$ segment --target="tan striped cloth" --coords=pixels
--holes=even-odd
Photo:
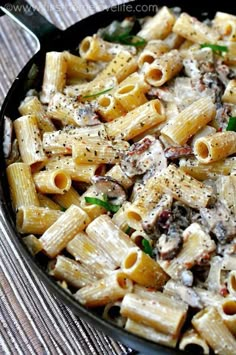
[[[112,355],[133,353],[131,350],[94,329],[88,324],[74,315],[70,310],[51,295],[37,277],[28,267],[15,250],[7,232],[0,211],[0,324],[0,354],[11,354],[15,355],[28,354],[64,354],[95,355],[99,354]],[[1,104],[14,79],[21,69],[34,53],[36,45],[33,39],[22,29],[6,16],[1,16],[0,21],[0,100]],[[29,0],[30,4],[38,9],[38,11],[59,27],[64,29],[84,17],[108,7],[123,2],[118,0],[46,0]]]

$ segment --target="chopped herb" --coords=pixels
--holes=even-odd
[[[114,87],[107,89],[97,93],[91,94],[84,96],[82,96],[83,99],[88,98],[96,97],[108,92],[112,90],[113,88]]]
[[[105,40],[111,42],[119,43],[138,47],[139,46],[144,46],[146,43],[145,39],[141,38],[140,36],[134,35],[130,32],[133,32],[135,25],[135,21],[129,21],[125,26],[121,23],[118,21],[113,21],[110,25],[105,28],[99,30],[98,35],[102,37]]]
[[[126,36],[122,36],[120,39],[120,43],[124,44],[138,47],[145,46],[146,44],[146,40],[143,38],[139,36],[135,35],[130,35]]]
[[[213,51],[220,54],[223,52],[228,52],[228,47],[226,46],[224,46],[212,44],[204,43],[206,44],[201,44],[201,48],[211,48],[212,50]]]
[[[131,227],[129,225],[125,231],[125,233],[129,235],[129,234],[131,231]]]
[[[107,201],[102,200],[94,197],[85,197],[85,201],[90,204],[92,204],[104,207],[106,210],[111,212],[116,213],[120,208],[120,206],[118,205],[114,205],[110,203]]]
[[[115,38],[116,39],[121,36],[125,36],[129,35],[134,25],[134,23],[132,22],[127,23],[127,25],[126,26],[122,26],[121,22],[117,21],[113,21],[110,25],[106,27],[101,29],[98,31],[98,35],[102,37],[105,40],[111,42],[115,42]]]
[[[103,200],[106,202],[110,202],[108,201],[108,197],[104,192],[103,196]]]
[[[61,206],[61,211],[65,212],[67,209],[68,208],[62,207]]]
[[[145,239],[142,240],[143,251],[151,257],[153,256],[153,251],[151,246],[150,245],[149,241]]]
[[[230,117],[229,120],[226,130],[227,131],[235,131],[236,133],[236,117]]]

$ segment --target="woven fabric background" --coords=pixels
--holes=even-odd
[[[51,295],[37,277],[28,267],[15,250],[5,230],[2,216],[0,211],[0,354],[10,354],[17,355],[34,354],[43,355],[48,354],[95,355],[99,354],[112,355],[122,355],[129,354],[134,352],[94,329],[84,321],[76,317],[70,310]],[[18,25],[6,16],[1,16],[0,21],[0,103],[1,105],[14,79],[36,50],[36,41]],[[42,0],[29,0],[28,2],[49,20],[63,30],[83,18],[107,7],[116,5],[125,2],[120,0]]]

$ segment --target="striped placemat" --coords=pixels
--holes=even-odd
[[[99,354],[112,355],[121,355],[133,353],[132,350],[115,341],[93,328],[88,324],[74,315],[70,310],[51,295],[37,277],[20,257],[5,230],[2,216],[0,211],[0,354],[37,354],[41,355],[48,354],[66,354],[95,355]],[[0,21],[0,47],[1,51],[0,60],[0,104],[1,104],[14,79],[36,50],[36,43],[31,37],[7,16],[1,16]],[[85,0],[67,1],[59,0],[43,1],[32,0],[27,1],[49,20],[60,28],[64,29],[83,18],[104,8],[122,3],[122,0]]]

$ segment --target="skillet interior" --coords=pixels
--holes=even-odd
[[[41,83],[43,73],[45,53],[50,50],[75,50],[81,40],[87,35],[95,33],[98,28],[106,26],[114,19],[122,19],[127,16],[133,16],[142,17],[155,14],[151,11],[147,11],[147,6],[144,5],[144,1],[136,1],[130,3],[135,11],[131,11],[123,5],[119,5],[117,12],[113,7],[110,11],[104,11],[91,16],[72,26],[57,37],[47,42],[48,44],[37,54],[32,58],[19,75],[13,84],[4,102],[0,116],[0,142],[3,142],[3,118],[5,114],[15,120],[19,115],[17,109],[26,92],[29,88],[28,74],[32,64],[36,64],[39,69],[38,77],[36,82],[31,83],[32,87]],[[98,328],[122,342],[138,350],[151,354],[179,354],[183,352],[167,348],[137,337],[117,327],[106,322],[96,315],[93,311],[89,311],[80,305],[68,294],[61,289],[45,272],[41,264],[42,260],[34,259],[28,252],[22,243],[21,238],[17,233],[15,227],[15,218],[12,209],[9,197],[9,193],[5,171],[5,165],[3,156],[2,145],[0,145],[0,204],[2,208],[2,213],[4,217],[4,226],[22,258],[26,260],[30,266],[44,282],[49,289],[66,304],[69,306],[74,313],[81,316]],[[164,5],[171,7],[178,6],[184,11],[201,19],[206,19],[204,13],[208,12],[208,17],[212,18],[216,11],[211,0],[204,0],[186,2],[186,0],[176,0],[156,1],[152,0],[147,2],[148,5],[154,4],[160,7]],[[236,13],[233,3],[220,4],[217,9],[225,12]],[[142,5],[144,11],[140,13],[140,8],[136,5]]]

